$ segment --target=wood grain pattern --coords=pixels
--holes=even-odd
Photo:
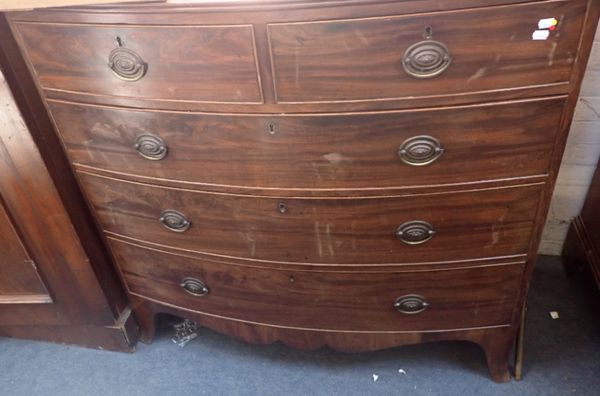
[[[305,270],[309,267],[320,268],[324,270],[347,272],[361,271],[378,272],[416,272],[426,270],[440,270],[461,269],[482,266],[495,266],[510,263],[522,262],[527,259],[527,254],[521,254],[498,257],[491,257],[463,260],[428,262],[370,264],[360,263],[356,264],[320,263],[316,264],[306,263],[278,262],[250,260],[244,258],[222,257],[195,251],[189,251],[163,245],[163,244],[144,241],[126,236],[109,234],[107,240],[115,239],[151,250],[156,250],[183,257],[195,261],[203,262],[207,261],[239,266],[246,268],[257,268],[279,270]]]
[[[53,7],[76,6],[113,3],[122,2],[122,0],[2,0],[0,3],[0,11],[6,11],[40,9],[47,7]],[[146,1],[148,0],[128,0],[129,3]]]
[[[6,302],[30,301],[31,297],[48,303],[52,301],[35,265],[27,251],[10,218],[4,207],[2,200],[0,200],[0,252],[2,252],[0,259],[0,304]]]
[[[490,5],[522,3],[523,1],[482,0],[438,1],[425,0],[395,1],[384,0],[330,2],[274,1],[265,3],[249,2],[231,2],[207,5],[168,5],[152,4],[73,9],[66,13],[54,10],[16,13],[10,13],[14,30],[20,39],[19,26],[32,21],[54,24],[113,24],[134,29],[140,24],[149,29],[166,27],[173,28],[197,24],[199,19],[220,25],[255,25],[261,34],[265,32],[265,25],[274,22],[303,22],[342,18],[379,17],[478,7]],[[273,103],[268,101],[264,104],[235,102],[230,104],[177,99],[159,100],[144,97],[133,92],[134,96],[115,96],[110,93],[98,94],[50,89],[44,90],[45,95],[56,99],[141,108],[154,108],[189,111],[287,113],[295,112],[351,111],[381,109],[394,109],[462,104],[498,100],[506,100],[536,96],[564,94],[570,90],[568,80],[539,85],[521,84],[514,87],[480,91],[469,89],[459,94],[426,96],[421,95],[374,101],[318,103]],[[271,63],[264,51],[258,60],[259,73],[263,78],[266,99],[273,97]],[[258,49],[262,51],[266,37],[255,37]],[[369,84],[373,76],[369,76],[362,84]],[[101,78],[107,71],[102,71],[94,78]],[[545,5],[556,2],[534,2]],[[395,45],[392,49],[395,53],[399,51]],[[530,22],[533,30],[536,21]],[[508,66],[507,70],[513,69],[514,65]],[[23,48],[28,46],[21,40]],[[401,70],[399,62],[396,67]],[[530,38],[531,31],[526,38]]]
[[[131,293],[203,313],[228,319],[283,327],[358,332],[417,331],[433,331],[464,328],[505,325],[509,323],[523,267],[522,263],[464,269],[411,272],[353,272],[325,271],[321,269],[303,270],[281,270],[249,268],[208,261],[193,260],[111,239],[110,243]],[[413,294],[422,295],[431,306],[419,314],[401,314],[392,305],[398,297]],[[198,297],[188,293],[179,285],[185,277],[197,278],[206,284],[210,291],[206,296]]]
[[[485,352],[489,368],[493,379],[498,382],[506,382],[510,380],[510,376],[507,365],[513,336],[510,327],[502,327],[480,328],[465,330],[432,332],[378,332],[358,333],[337,331],[331,332],[303,330],[275,327],[249,323],[231,321],[168,305],[132,295],[133,306],[140,315],[144,340],[148,342],[153,339],[155,330],[155,317],[157,313],[166,313],[174,315],[183,315],[203,326],[254,344],[269,344],[277,342],[302,350],[316,350],[325,346],[337,350],[347,352],[363,352],[395,347],[399,345],[406,345],[446,340],[464,340],[479,344]]]
[[[143,246],[145,260],[132,253],[119,260],[130,285],[147,295],[130,293],[146,341],[152,338],[155,314],[161,312],[189,317],[204,325],[248,341],[263,343],[281,341],[306,350],[326,345],[351,352],[442,339],[467,339],[483,346],[492,375],[497,382],[509,380],[507,363],[528,289],[539,240],[600,11],[597,0],[503,1],[488,0],[430,1],[278,1],[214,2],[192,5],[107,6],[63,12],[46,11],[11,15],[14,30],[36,25],[144,29],[184,28],[198,21],[211,26],[254,25],[258,76],[269,81],[262,84],[264,102],[197,102],[172,92],[173,98],[145,97],[134,91],[130,96],[39,87],[57,115],[70,102],[80,102],[54,120],[66,130],[72,122],[73,137],[65,139],[66,147],[83,160],[75,165],[82,186],[108,238]],[[382,290],[390,290],[387,275],[422,285],[428,275],[474,273],[477,261],[495,264],[509,258],[526,261],[525,266],[486,266],[481,272],[499,270],[497,278],[507,280],[512,268],[521,268],[506,324],[432,333],[425,329],[390,333],[286,329],[287,322],[303,327],[310,312],[299,313],[300,324],[277,316],[277,325],[238,322],[204,312],[195,302],[170,292],[182,270],[207,278],[242,301],[240,290],[281,292],[282,273],[297,272],[316,295],[328,294],[318,283],[325,277],[337,289],[362,273]],[[465,154],[492,142],[476,162],[437,168],[425,184],[443,180],[441,185],[396,187],[378,191],[363,186],[399,183],[383,147],[397,137],[392,125],[430,126],[462,140]],[[433,27],[433,38],[447,44],[455,60],[449,69],[435,80],[419,81],[405,76],[400,61],[407,46],[421,39],[426,26]],[[177,163],[132,167],[134,152],[115,149],[117,140],[134,136],[120,127],[133,121],[136,129],[158,127],[178,151],[186,147],[186,157],[173,156]],[[353,164],[335,164],[345,173],[332,174],[333,163],[320,170],[328,179],[318,180],[291,151],[284,167],[278,152],[265,149],[265,143],[277,138],[287,153],[291,141],[304,157],[314,159],[343,150],[330,150],[349,130],[354,143],[360,137],[369,144],[348,147],[369,166],[348,174]],[[418,219],[431,221],[438,233],[423,246],[408,246],[394,239],[395,228],[404,221]],[[469,115],[446,117],[446,125],[461,124],[460,132],[472,130],[483,118],[466,119],[486,109],[514,109],[495,112],[496,124],[489,120],[491,134],[463,135],[442,129],[444,114],[472,104]],[[169,232],[157,221],[163,209],[177,209],[190,217],[192,227],[182,235]],[[530,40],[540,18],[559,17],[559,25],[546,41]],[[274,133],[260,138],[241,131],[258,129],[257,120],[276,120]],[[80,144],[79,126],[89,132],[92,120],[103,138],[92,137],[93,148]],[[175,268],[165,264],[155,268],[148,257],[150,245],[166,264],[174,254]],[[185,147],[184,141],[198,125],[205,125],[201,140]],[[321,128],[319,136],[308,143],[301,139],[309,128]],[[205,152],[206,161],[192,156],[208,144],[224,148]],[[497,149],[528,155],[512,162]],[[469,179],[477,170],[501,179]],[[378,291],[356,286],[362,296],[376,296]],[[405,175],[403,183],[412,183],[423,169]],[[259,313],[267,318],[260,305],[275,301],[254,299]],[[528,127],[539,131],[533,141],[524,136]],[[359,132],[359,126],[376,127],[377,132]],[[449,180],[476,180],[467,187]],[[363,111],[391,110],[383,117]],[[314,320],[331,327],[336,324],[320,317]],[[453,288],[452,296],[463,296],[463,288]],[[229,311],[232,318],[253,314]],[[346,309],[343,303],[321,309]],[[33,51],[20,36],[25,53]],[[533,103],[549,105],[533,112]],[[236,168],[236,152],[245,166]],[[470,318],[468,307],[457,316]],[[497,289],[490,283],[483,295]],[[497,102],[518,100],[524,105]],[[412,279],[413,270],[425,276]],[[504,174],[521,175],[503,180]],[[513,146],[521,137],[519,151]],[[365,169],[372,169],[371,181]]]
[[[37,326],[27,325],[22,325],[0,326],[0,336],[5,337],[23,338],[27,339],[71,345],[83,346],[96,349],[121,352],[134,352],[139,330],[136,322],[131,310],[127,309],[118,319],[114,325],[106,326],[83,325],[69,326],[61,326],[41,325]]]
[[[0,122],[0,187],[3,209],[10,214],[13,226],[18,225],[19,240],[25,242],[28,254],[35,263],[47,289],[45,301],[8,299],[4,304],[0,304],[0,325],[36,325],[105,324],[110,322],[112,317],[77,236],[74,232],[65,209],[56,192],[56,188],[32,139],[15,102],[3,74],[0,74]],[[3,278],[0,283],[6,287],[17,274],[10,271],[7,279]],[[9,251],[3,251],[3,258],[8,258]],[[39,279],[29,285],[34,288]],[[60,287],[65,281],[70,287]],[[53,304],[47,303],[51,297]],[[39,288],[34,294],[39,295]],[[7,264],[2,260],[2,266]]]
[[[545,175],[548,169],[564,99],[553,99],[416,111],[346,114],[281,116],[199,114],[140,111],[49,101],[49,106],[71,160],[78,165],[148,178],[147,182],[182,181],[189,188],[227,187],[304,190],[334,190],[386,189],[402,187],[470,183],[477,181]],[[421,134],[438,138],[445,153],[435,162],[426,166],[411,166],[402,162],[398,155],[398,148],[405,140]],[[167,157],[159,161],[146,160],[133,148],[137,137],[145,134],[160,137],[168,147]]]
[[[78,176],[105,231],[178,248],[220,255],[257,260],[304,263],[402,263],[467,259],[525,253],[529,245],[530,234],[542,185],[473,192],[358,199],[310,199],[244,196],[203,193],[125,182],[80,172]],[[395,233],[400,224],[414,220],[427,221],[433,225],[437,235],[423,245],[408,245],[396,239]],[[188,231],[181,233],[169,231],[158,221],[162,210],[173,209],[183,213],[192,224]],[[280,202],[287,206],[284,214],[279,211]]]
[[[62,101],[90,103],[109,106],[116,106],[128,108],[217,113],[286,114],[319,113],[339,113],[350,112],[410,109],[440,107],[534,98],[535,97],[562,96],[569,92],[569,83],[561,82],[539,86],[533,86],[519,87],[494,91],[484,91],[470,92],[457,95],[426,96],[413,98],[408,97],[391,100],[354,102],[276,103],[272,102],[263,104],[251,103],[219,103],[173,100],[169,101],[117,96],[91,94],[78,92],[47,89],[41,91],[46,98]]]
[[[18,249],[21,243],[5,233],[16,233],[30,259],[19,265],[37,269],[40,278],[27,281],[27,288],[36,288],[41,279],[44,284],[43,293],[17,296],[4,295],[0,305],[0,335],[75,343],[128,351],[137,339],[138,330],[130,325],[121,327],[132,316],[124,307],[124,293],[115,285],[116,276],[106,259],[106,253],[86,211],[82,211],[81,193],[77,191],[73,174],[56,171],[67,165],[42,103],[33,86],[15,42],[11,36],[4,16],[0,15],[0,148],[0,175],[1,207],[7,214],[2,223],[2,240],[11,245],[2,247],[0,284],[4,287],[20,277],[17,268],[5,261],[13,249]],[[60,150],[46,155],[54,147]],[[39,287],[33,292],[38,293],[43,289]],[[33,137],[42,138],[43,144]],[[52,334],[59,329],[61,334]],[[113,341],[120,336],[120,342]],[[91,337],[84,342],[86,335]]]
[[[449,95],[472,91],[483,91],[568,81],[570,75],[586,9],[586,1],[558,1],[549,3],[521,5],[402,17],[368,18],[364,19],[269,25],[269,34],[272,51],[277,98],[278,102],[299,102],[363,101],[438,95]],[[454,60],[447,70],[434,79],[420,79],[409,76],[402,69],[402,55],[409,46],[423,40],[424,29],[429,26],[433,28],[433,39],[443,42],[449,49]],[[546,41],[531,40],[541,15],[554,15],[562,17],[557,29]]]
[[[121,97],[135,97],[160,100],[174,100],[207,102],[262,103],[262,98],[255,57],[253,31],[251,26],[186,26],[138,27],[99,25],[95,26],[23,23],[16,25],[42,88],[100,94]],[[133,82],[121,80],[115,76],[108,65],[109,55],[116,46],[117,36],[122,40],[124,47],[137,53],[148,64],[146,75],[138,81]]]
[[[280,21],[292,21],[318,19],[325,17],[349,18],[359,15],[376,15],[407,14],[460,9],[531,2],[532,0],[404,0],[258,0],[247,1],[215,0],[188,1],[183,0],[175,2],[148,2],[141,4],[132,4],[128,2],[121,4],[104,4],[91,7],[70,7],[66,14],[63,9],[41,9],[28,12],[11,13],[13,18],[20,21],[52,21],[56,22],[154,24],[193,24],[197,22],[197,12],[210,11],[210,21],[220,24],[261,23],[275,18]]]

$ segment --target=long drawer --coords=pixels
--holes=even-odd
[[[222,26],[145,26],[107,25],[58,24],[50,23],[34,23],[16,22],[15,27],[33,67],[42,88],[80,93],[153,100],[153,99],[224,103],[262,103],[262,92],[258,75],[252,25]]]
[[[371,331],[423,331],[505,325],[510,322],[522,274],[523,263],[514,262],[501,265],[445,270],[426,270],[414,272],[339,272],[322,270],[283,270],[247,267],[197,259],[153,249],[149,249],[110,238],[110,244],[130,292],[153,300],[212,315],[264,324],[326,330]]]
[[[541,175],[547,174],[565,99],[557,98],[429,110],[346,114],[269,116],[203,114],[131,110],[99,106],[49,101],[50,108],[71,160],[78,165],[154,179],[166,179],[198,184],[255,188],[279,188],[315,190],[330,189],[381,189],[409,186],[450,184]]]
[[[525,4],[412,15],[272,24],[268,26],[277,98],[279,102],[293,103],[380,100],[385,99],[427,97],[559,83],[568,83],[585,14],[587,1],[578,0],[535,2]],[[557,19],[557,24],[550,31],[542,19]],[[545,31],[537,34],[534,41],[534,32],[540,28],[540,20]]]
[[[373,198],[319,199],[263,197],[199,192],[134,183],[79,172],[79,179],[105,231],[158,244],[217,255],[259,260],[302,263],[359,264],[401,263],[457,260],[527,253],[542,184],[467,192]]]

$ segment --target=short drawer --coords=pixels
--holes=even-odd
[[[307,190],[333,190],[387,189],[400,187],[464,183],[479,181],[543,175],[547,173],[559,126],[564,100],[560,98],[416,111],[399,111],[351,114],[267,116],[202,114],[143,111],[49,101],[49,105],[72,162],[78,165],[154,179],[167,179],[207,186]]]
[[[429,331],[503,325],[510,323],[522,277],[523,263],[518,263],[447,270],[427,270],[412,272],[338,272],[322,270],[296,270],[252,268],[196,259],[152,249],[148,249],[110,238],[110,244],[130,292],[161,302],[196,311],[228,318],[270,325],[325,330],[372,331]]]
[[[79,171],[79,179],[105,231],[158,244],[216,255],[244,258],[249,260],[305,263],[354,264],[404,263],[469,259],[527,253],[542,185],[536,185],[466,192],[372,198],[336,198],[324,199],[265,197],[199,192],[120,181]]]
[[[587,4],[584,0],[534,2],[523,4],[411,15],[271,24],[268,28],[273,62],[277,100],[281,103],[364,101],[402,99],[519,88],[552,84],[568,83],[575,58]],[[537,34],[543,40],[533,40],[533,32],[538,30],[540,20],[554,18],[559,22],[553,29]]]
[[[88,94],[144,99],[193,101],[204,102],[261,103],[262,95],[257,70],[252,26],[142,26],[35,23],[15,22],[14,26],[27,56],[31,62],[42,88]]]

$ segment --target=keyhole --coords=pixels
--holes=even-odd
[[[431,26],[427,26],[423,35],[424,38],[427,39],[431,39],[433,36],[433,30]]]
[[[287,206],[284,202],[280,202],[278,205],[278,211],[283,214],[287,212]]]
[[[290,283],[294,283],[295,281],[295,279],[293,275],[289,276],[289,281]]]
[[[274,123],[270,122],[269,124],[268,122],[268,133],[272,135],[276,134],[275,133],[275,127]]]
[[[123,47],[124,45],[124,41],[121,37],[117,36],[115,40],[116,40],[116,43],[118,47]]]

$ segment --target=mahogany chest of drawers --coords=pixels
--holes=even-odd
[[[309,350],[325,345],[344,351],[362,351],[436,340],[468,340],[482,345],[494,380],[509,380],[507,363],[518,326],[548,205],[600,10],[596,0],[431,0],[212,1],[191,4],[144,4],[62,9],[9,14],[11,27],[28,62],[83,191],[102,231],[131,299],[145,339],[152,340],[156,313],[172,313],[250,342],[267,343],[278,341]]]

